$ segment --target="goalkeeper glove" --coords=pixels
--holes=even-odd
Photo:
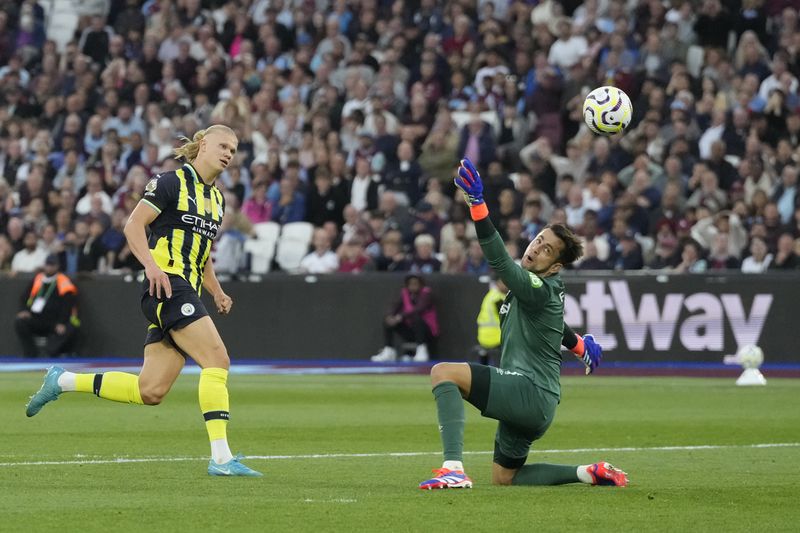
[[[591,374],[599,365],[602,360],[603,355],[601,346],[597,344],[592,334],[588,334],[583,337],[576,335],[578,342],[572,350],[576,357],[582,361],[586,367],[586,375]]]
[[[465,158],[461,162],[458,171],[458,177],[454,179],[455,184],[464,194],[467,203],[470,207],[471,219],[478,220],[488,217],[488,211],[483,196],[483,185],[479,174],[470,160]]]

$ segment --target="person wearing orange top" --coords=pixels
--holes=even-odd
[[[18,313],[15,322],[15,329],[23,348],[23,352],[26,357],[36,357],[38,353],[35,337],[47,337],[45,352],[47,356],[56,357],[70,350],[76,335],[79,323],[77,315],[77,289],[69,277],[59,271],[59,262],[57,254],[51,254],[46,259],[43,272],[38,273],[22,296],[21,309]]]

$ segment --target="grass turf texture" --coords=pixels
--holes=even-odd
[[[323,458],[251,459],[245,463],[265,473],[262,479],[209,478],[205,473],[208,444],[196,397],[197,376],[181,376],[165,402],[159,407],[128,406],[105,401],[86,394],[67,394],[30,420],[23,415],[27,396],[39,387],[42,374],[0,374],[0,517],[0,531],[80,530],[85,531],[402,531],[446,530],[458,524],[470,531],[592,530],[663,531],[796,531],[800,513],[797,503],[800,447],[746,448],[738,445],[800,442],[800,380],[772,379],[766,388],[737,389],[731,379],[611,378],[563,378],[563,399],[550,430],[534,447],[539,450],[706,445],[733,446],[706,450],[657,450],[533,453],[528,461],[576,464],[605,459],[629,472],[632,485],[623,489],[569,485],[558,487],[495,487],[490,484],[490,453],[469,453],[464,463],[476,486],[472,490],[421,491],[416,487],[441,460],[440,454]],[[440,449],[434,404],[427,379],[419,376],[231,376],[232,420],[228,430],[233,450],[252,455],[379,454],[394,452],[435,452]],[[495,424],[467,405],[466,452],[491,451]],[[107,460],[117,458],[184,458],[188,460],[113,464],[8,465],[21,462]]]

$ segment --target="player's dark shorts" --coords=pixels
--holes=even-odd
[[[196,291],[186,280],[179,276],[169,274],[172,291],[172,297],[167,299],[163,293],[161,299],[149,295],[149,281],[144,279],[141,308],[144,315],[150,323],[144,344],[146,345],[159,342],[166,339],[185,356],[187,355],[173,342],[169,332],[174,329],[180,329],[197,320],[209,314]]]
[[[481,411],[482,415],[499,421],[495,439],[494,462],[506,468],[514,469],[519,468],[525,463],[532,443],[542,437],[552,422],[559,399],[556,394],[538,387],[530,377],[519,373],[488,366],[470,363],[472,374],[472,384],[468,401]]]

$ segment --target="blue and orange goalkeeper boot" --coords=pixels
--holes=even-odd
[[[462,471],[442,468],[432,470],[436,476],[421,483],[418,488],[426,490],[454,488],[472,488],[472,480]]]

